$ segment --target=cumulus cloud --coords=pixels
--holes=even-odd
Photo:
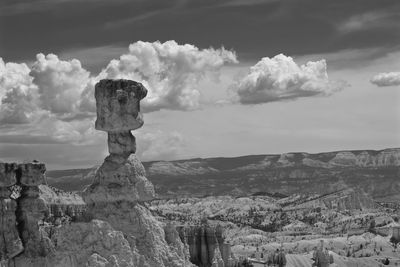
[[[91,112],[94,110],[87,108],[88,102],[92,105],[91,100],[94,96],[85,94],[85,89],[89,86],[94,86],[93,79],[88,71],[83,68],[79,60],[73,59],[69,61],[60,60],[56,55],[50,54],[46,56],[42,54],[38,54],[35,62],[29,67],[24,63],[19,64],[10,62],[6,64],[0,57],[0,97],[1,101],[0,110],[0,122],[10,124],[18,124],[34,122],[44,116],[51,117],[56,117],[60,119],[66,119],[77,116],[81,113],[86,112]]]
[[[314,62],[308,62],[304,65],[298,66],[291,57],[281,54],[272,58],[264,57],[260,61],[250,68],[249,72],[244,77],[233,84],[231,88],[234,93],[234,100],[244,104],[256,104],[295,99],[302,97],[323,96],[327,96],[342,89],[345,85],[344,82],[337,81],[333,81],[328,78],[326,62],[322,60]]]
[[[180,133],[176,132],[170,132],[166,133],[162,131],[153,131],[155,132],[138,133],[137,138],[138,147],[136,153],[140,156],[141,160],[145,161],[162,160],[171,160],[179,158],[185,147],[185,143],[184,139]]]
[[[136,80],[143,83],[149,90],[148,96],[142,102],[142,112],[156,111],[161,109],[182,110],[190,110],[198,108],[200,104],[200,92],[198,86],[199,81],[207,77],[218,77],[219,70],[224,64],[237,62],[235,53],[224,49],[200,49],[190,44],[180,45],[173,41],[163,43],[157,42],[152,43],[139,41],[130,45],[128,54],[124,54],[117,60],[113,60],[96,76],[83,68],[78,59],[62,60],[55,54],[38,54],[34,63],[29,68],[26,64],[6,63],[0,58],[0,98],[2,103],[0,109],[0,122],[12,124],[21,123],[27,123],[40,115],[56,117],[61,120],[68,121],[94,116],[95,110],[94,88],[96,83],[101,79],[108,78],[123,78]]]
[[[370,82],[380,87],[400,85],[400,72],[391,72],[387,73],[380,73],[371,78]]]
[[[32,82],[32,78],[29,74],[30,70],[28,66],[24,63],[20,64],[14,63],[5,63],[1,57],[0,59],[0,98],[1,102],[0,109],[0,123],[11,123],[15,124],[26,123],[32,118],[33,113],[36,109],[37,99],[36,100],[37,87]]]
[[[30,74],[33,78],[33,82],[38,86],[38,91],[40,102],[40,107],[45,110],[47,110],[54,114],[61,115],[75,112],[79,109],[79,105],[82,93],[89,81],[90,73],[83,68],[79,60],[75,59],[68,61],[60,60],[55,54],[50,54],[46,56],[42,54],[38,54],[37,59],[33,65]]]
[[[128,53],[123,55],[117,60],[112,60],[99,76],[102,78],[123,78],[136,80],[142,82],[149,91],[147,96],[142,102],[142,107],[144,112],[156,111],[161,109],[180,110],[192,110],[198,108],[200,104],[200,92],[198,86],[199,81],[207,75],[215,77],[222,66],[227,63],[236,63],[237,61],[235,53],[224,49],[215,49],[211,48],[207,49],[200,49],[190,44],[180,45],[173,41],[168,41],[164,43],[156,42],[151,43],[139,41],[130,45]]]
[[[226,64],[237,62],[235,53],[224,49],[200,49],[190,44],[180,45],[173,41],[162,43],[137,42],[130,45],[127,53],[112,61],[97,75],[91,73],[85,69],[77,59],[65,60],[53,54],[38,54],[35,61],[28,65],[24,63],[5,63],[0,57],[0,126],[2,134],[0,144],[8,143],[17,146],[23,143],[27,145],[42,144],[50,144],[54,146],[72,145],[82,147],[104,147],[106,139],[104,133],[94,129],[95,106],[94,91],[95,84],[101,79],[108,78],[120,78],[133,79],[143,83],[149,90],[148,95],[142,102],[142,112],[149,112],[163,109],[178,110],[190,110],[198,108],[201,104],[199,82],[204,79],[214,79],[218,78],[220,68]],[[178,158],[184,147],[183,137],[178,133],[165,133],[160,131],[149,133],[138,133],[138,152],[144,160],[173,159]]]

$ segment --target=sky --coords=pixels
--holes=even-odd
[[[19,161],[36,159],[46,163],[48,169],[66,169],[98,166],[107,154],[106,133],[94,129],[95,112],[94,85],[101,79],[131,79],[141,82],[150,91],[141,104],[145,122],[143,127],[133,132],[137,139],[137,154],[143,161],[180,159],[200,157],[229,157],[252,154],[268,154],[300,151],[314,153],[327,151],[400,147],[400,2],[396,0],[175,0],[169,1],[141,0],[4,0],[0,5],[0,161]]]

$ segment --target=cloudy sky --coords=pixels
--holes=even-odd
[[[400,2],[396,0],[181,0],[162,1],[148,0],[16,0],[0,2],[0,160],[9,161],[36,159],[46,162],[48,169],[88,167],[100,163],[107,154],[106,133],[94,130],[95,113],[93,90],[95,82],[104,78],[127,78],[142,82],[150,90],[147,98],[142,101],[145,123],[144,127],[134,132],[138,143],[138,153],[142,160],[175,159],[291,152],[295,151],[318,152],[347,149],[380,149],[400,146]]]

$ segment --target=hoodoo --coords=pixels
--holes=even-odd
[[[153,217],[148,209],[140,203],[154,199],[154,188],[145,176],[145,169],[135,154],[136,150],[136,139],[130,132],[143,126],[143,118],[140,112],[140,100],[146,96],[147,92],[143,85],[137,82],[128,80],[102,80],[95,86],[95,92],[97,112],[96,129],[107,132],[109,154],[97,171],[93,182],[83,193],[84,199],[88,206],[89,217],[99,219],[107,222],[116,230],[123,232],[126,239],[139,260],[136,266],[191,266],[188,255],[177,234],[175,241],[166,242],[164,229],[161,224]]]
[[[140,113],[140,100],[146,96],[147,90],[139,83],[127,80],[101,80],[95,87],[97,111],[96,129],[107,132],[109,154],[96,172],[93,183],[82,193],[82,197],[76,194],[63,192],[46,185],[45,165],[35,161],[27,163],[0,163],[0,266],[27,267],[88,267],[101,266],[110,267],[114,266],[139,267],[190,267],[188,246],[182,243],[175,228],[164,230],[163,224],[156,220],[143,203],[153,199],[155,194],[153,186],[145,176],[145,169],[136,155],[136,140],[130,132],[143,126],[143,119]]]

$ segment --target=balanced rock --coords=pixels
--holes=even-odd
[[[144,98],[147,94],[147,91],[142,84],[134,81],[126,80],[111,80],[105,79],[96,84],[95,89],[95,93],[97,113],[97,119],[95,125],[95,129],[109,132],[118,131],[125,131],[134,130],[141,127],[143,123],[142,115],[140,113],[140,100]]]
[[[123,131],[119,132],[109,132],[108,135],[108,143],[109,153],[112,154],[122,154],[122,155],[126,154],[128,155],[136,152],[136,143],[135,138],[130,131]]]
[[[123,233],[130,247],[140,254],[140,264],[125,266],[174,267],[183,267],[194,266],[189,262],[187,250],[177,234],[168,234],[167,238],[162,224],[156,220],[148,209],[141,203],[153,199],[155,194],[153,185],[145,178],[145,169],[135,154],[136,148],[135,138],[130,131],[139,128],[144,124],[140,111],[140,100],[146,96],[147,91],[140,83],[126,80],[102,80],[96,85],[95,92],[97,111],[96,129],[108,132],[108,146],[110,155],[106,157],[103,163],[96,172],[93,183],[83,192],[83,197],[88,206],[88,217],[108,222],[112,228]],[[100,266],[109,262],[110,266],[114,266],[107,254],[97,253],[100,255],[90,255],[90,265]]]

